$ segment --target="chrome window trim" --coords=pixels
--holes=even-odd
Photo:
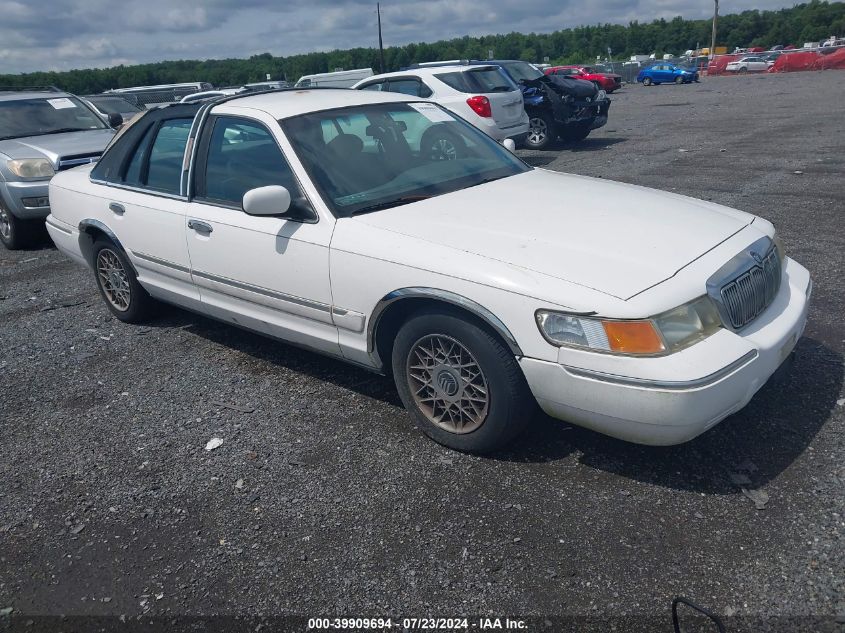
[[[686,381],[666,381],[625,376],[587,369],[563,365],[564,370],[575,376],[596,380],[603,382],[627,386],[665,390],[689,390],[704,387],[715,383],[756,359],[758,355],[757,350],[751,350],[738,359],[724,367],[706,376],[697,379]]]
[[[128,191],[147,194],[152,196],[176,200],[187,202],[187,198],[181,195],[171,194],[155,190],[137,187],[91,178],[90,181],[91,183]]]

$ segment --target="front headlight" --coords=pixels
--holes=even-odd
[[[49,178],[53,176],[55,172],[50,161],[44,158],[36,158],[32,159],[19,159],[6,161],[6,164],[10,171],[19,177],[24,178]]]
[[[547,341],[554,345],[589,349],[608,353],[642,355],[661,355],[678,351],[711,335],[721,327],[721,321],[716,308],[708,297],[704,296],[679,307],[648,319],[636,320],[618,320],[579,316],[544,310],[537,310],[536,319],[541,333]]]

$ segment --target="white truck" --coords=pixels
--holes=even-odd
[[[370,68],[345,70],[307,75],[302,76],[295,85],[296,88],[312,87],[350,88],[363,79],[373,76],[375,72]]]

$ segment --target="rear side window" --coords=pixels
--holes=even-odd
[[[439,74],[435,76],[454,89],[464,93],[482,93],[505,92],[518,90],[516,84],[497,68],[483,68],[462,72],[454,72]]]
[[[435,77],[450,87],[460,92],[467,93],[472,92],[472,90],[469,86],[465,78],[465,73],[459,72],[450,72],[435,75]]]
[[[159,128],[151,148],[146,183],[147,187],[164,192],[179,195],[184,155],[188,137],[193,119],[177,119],[163,122]]]
[[[465,73],[470,84],[475,84],[475,91],[484,93],[499,92],[506,92],[518,89],[516,85],[497,68],[489,68],[469,71]]]

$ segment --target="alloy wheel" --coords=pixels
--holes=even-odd
[[[458,149],[451,140],[447,138],[437,138],[432,144],[430,149],[431,155],[434,160],[448,161],[457,159]]]
[[[529,144],[534,146],[541,145],[545,142],[548,135],[548,127],[546,123],[542,118],[536,117],[530,119],[529,126],[530,124],[527,140]]]
[[[129,309],[131,301],[131,289],[128,275],[120,259],[114,251],[104,247],[97,256],[97,272],[101,287],[108,302],[118,311],[124,312]]]
[[[7,210],[0,205],[0,236],[5,240],[10,240],[12,232],[11,218],[9,216],[9,212],[5,211]]]
[[[410,392],[419,409],[432,423],[451,433],[465,434],[477,430],[486,420],[490,399],[488,386],[485,376],[473,354],[457,340],[441,333],[422,337],[411,348],[407,358],[406,375]]]

